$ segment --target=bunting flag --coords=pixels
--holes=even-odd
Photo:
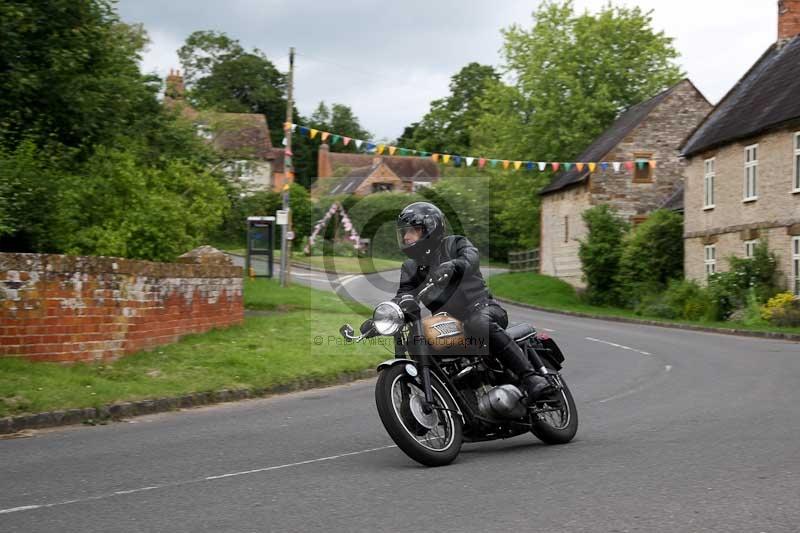
[[[359,151],[363,148],[366,153],[375,152],[382,156],[386,151],[390,155],[406,156],[410,154],[421,157],[429,157],[435,162],[447,165],[452,161],[455,166],[462,166],[471,167],[477,160],[477,165],[480,169],[484,169],[488,163],[490,168],[496,168],[498,164],[502,163],[502,168],[507,171],[511,166],[515,170],[519,170],[524,166],[526,170],[532,171],[536,170],[543,171],[547,170],[548,163],[553,172],[558,172],[562,167],[566,171],[570,171],[573,166],[581,173],[587,167],[589,172],[594,172],[599,168],[603,171],[613,168],[614,172],[619,172],[623,167],[627,170],[650,168],[656,168],[657,160],[640,159],[610,162],[603,161],[597,162],[557,162],[497,159],[442,153],[435,153],[406,148],[385,143],[376,143],[367,140],[357,139],[288,122],[284,122],[284,131],[297,131],[313,140],[319,133],[321,142],[330,141],[331,147],[341,140],[346,147],[352,142]],[[284,138],[283,145],[287,144],[288,139]]]

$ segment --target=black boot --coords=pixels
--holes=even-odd
[[[555,391],[547,379],[533,372],[529,372],[521,377],[521,387],[526,395],[526,402],[529,406],[534,404],[538,400]]]

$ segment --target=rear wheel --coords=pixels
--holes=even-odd
[[[532,433],[546,444],[564,444],[570,442],[574,437],[578,428],[578,416],[573,397],[566,383],[561,376],[557,376],[557,381],[561,385],[560,389],[548,397],[536,402],[535,410],[531,415]]]
[[[411,377],[405,370],[405,365],[395,365],[380,372],[376,385],[375,393],[377,409],[382,423],[392,439],[409,457],[426,466],[441,466],[451,463],[459,453],[463,437],[461,419],[456,406],[443,386],[433,378],[432,383],[434,409],[426,413],[424,407],[424,391],[421,377]]]

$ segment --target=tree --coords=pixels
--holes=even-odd
[[[549,161],[573,158],[614,121],[620,112],[651,97],[677,82],[684,75],[674,61],[678,56],[670,38],[652,28],[651,12],[644,12],[638,7],[631,8],[608,5],[594,15],[587,12],[576,14],[571,0],[547,0],[534,13],[535,24],[529,29],[514,25],[503,31],[505,71],[514,82],[509,86],[499,83],[491,84],[481,100],[482,116],[472,128],[473,145],[491,153],[507,153],[511,157]]]
[[[474,62],[465,66],[450,79],[450,93],[447,97],[432,101],[430,110],[420,121],[406,128],[404,137],[410,133],[412,145],[418,149],[434,152],[444,152],[460,154],[468,153],[472,145],[469,129],[478,117],[479,99],[484,93],[488,84],[499,81],[499,76],[493,67]]]
[[[580,242],[579,254],[585,279],[587,283],[587,295],[590,303],[602,305],[612,305],[618,302],[618,279],[619,263],[622,252],[622,241],[629,227],[608,205],[603,204],[584,211],[582,217],[588,229],[588,236]]]
[[[138,129],[139,118],[158,112],[160,105],[155,98],[159,85],[139,72],[138,62],[147,38],[142,26],[122,25],[109,0],[44,0],[35,2],[0,2],[0,75],[0,141],[12,149],[28,137],[41,146],[46,142],[87,149],[96,144],[113,142],[114,138],[127,136]]]

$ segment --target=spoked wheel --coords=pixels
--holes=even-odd
[[[411,458],[426,466],[441,466],[451,463],[459,453],[463,437],[461,419],[457,412],[457,407],[442,386],[434,379],[432,385],[435,408],[426,410],[423,385],[421,377],[413,377],[407,374],[403,365],[396,365],[380,372],[375,389],[377,410],[385,428],[395,443]]]
[[[576,434],[578,426],[578,416],[573,397],[566,383],[561,376],[557,376],[556,380],[560,386],[560,389],[548,397],[536,402],[535,408],[531,415],[532,433],[546,444],[564,444],[570,442]]]

